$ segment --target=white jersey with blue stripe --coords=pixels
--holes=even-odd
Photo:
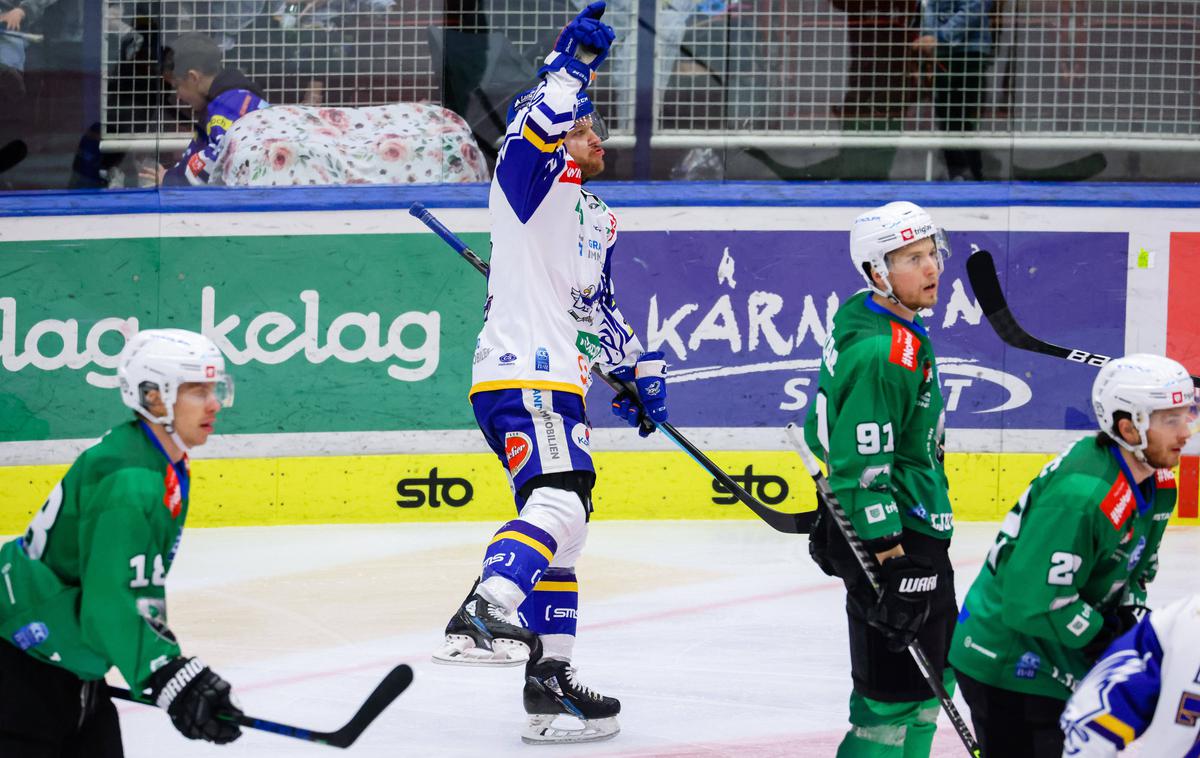
[[[585,394],[592,381],[589,371],[596,362],[605,370],[633,363],[644,350],[615,304],[609,268],[617,237],[616,218],[603,201],[583,188],[580,168],[569,156],[562,142],[573,125],[579,83],[561,70],[549,73],[510,124],[501,148],[489,198],[492,249],[484,323],[475,350],[471,394],[495,389],[534,388]]]
[[[1135,628],[1117,640],[1081,683],[1068,703],[1060,722],[1066,736],[1063,758],[1111,758],[1136,739],[1141,755],[1157,758],[1200,758],[1200,595],[1191,596],[1146,616]]]

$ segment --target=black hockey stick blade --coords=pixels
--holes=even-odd
[[[986,317],[996,333],[1005,343],[1017,348],[1062,358],[1070,358],[1074,350],[1036,339],[1019,325],[1008,306],[1000,284],[991,252],[981,249],[969,256],[966,266],[970,284]],[[1092,365],[1102,365],[1110,360],[1110,356],[1095,356],[1099,362]],[[1085,353],[1089,358],[1095,354]],[[1088,360],[1078,360],[1084,363]]]
[[[777,511],[761,503],[730,477],[669,423],[664,422],[657,425],[669,439],[677,445],[741,502],[772,528],[783,533],[796,534],[810,534],[817,515],[816,511],[793,513]],[[418,201],[411,206],[409,212],[443,240],[478,271],[487,277],[490,267],[456,235]],[[627,383],[609,375],[594,366],[592,372],[616,392],[626,392],[637,398],[636,389],[632,383]],[[655,423],[646,416],[642,424],[654,427]]]
[[[366,729],[413,681],[413,670],[406,663],[395,667],[374,690],[355,714],[344,726],[333,732],[324,732],[302,728],[243,714],[235,720],[241,726],[310,742],[341,748],[349,748]],[[134,698],[128,689],[109,686],[111,697],[147,705],[153,704]]]
[[[1024,330],[1016,320],[1009,307],[1000,284],[992,255],[987,250],[979,250],[969,256],[966,264],[969,281],[981,308],[992,327],[1002,341],[1015,348],[1043,354],[1097,367],[1103,366],[1111,360],[1111,356],[1099,354],[1076,348],[1069,348],[1037,339]],[[1200,387],[1200,376],[1191,375],[1193,386]]]

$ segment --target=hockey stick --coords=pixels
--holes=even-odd
[[[1091,352],[1076,348],[1069,348],[1039,340],[1028,333],[1019,325],[1009,308],[1000,285],[992,255],[987,250],[979,250],[969,256],[966,264],[969,281],[981,307],[990,324],[1002,341],[1013,347],[1097,367],[1103,366],[1111,360],[1111,356]],[[1200,377],[1193,375],[1192,380],[1195,386],[1200,387]]]
[[[413,670],[406,663],[393,668],[370,695],[350,720],[341,728],[333,732],[321,732],[245,715],[236,718],[236,723],[244,727],[270,732],[284,736],[339,748],[349,748],[363,732],[382,712],[391,703],[410,685],[413,679]],[[153,704],[134,698],[129,689],[109,687],[110,696],[145,705]]]
[[[819,466],[815,457],[803,439],[803,434],[794,423],[789,423],[785,430],[806,469],[814,481],[818,491],[834,521],[846,540],[877,596],[883,596],[878,576],[878,563],[874,556],[870,555],[854,530],[853,526]],[[970,755],[979,758],[981,751],[970,729],[957,709],[942,683],[936,676],[926,654],[916,639],[908,647],[909,652],[929,687],[934,693]]]
[[[777,531],[792,534],[806,534],[810,532],[817,512],[787,513],[774,510],[761,503],[730,477],[670,424],[664,422],[656,425],[670,439],[762,520]],[[413,203],[408,212],[417,218],[440,237],[478,271],[486,277],[490,266],[482,259],[420,203]],[[635,386],[606,374],[594,365],[591,372],[616,392],[626,391],[637,397]],[[646,418],[643,422],[654,426],[654,422]]]
[[[40,34],[16,31],[0,28],[0,34],[21,39],[31,43],[40,43],[44,41],[44,35]]]

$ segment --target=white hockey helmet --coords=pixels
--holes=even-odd
[[[1092,388],[1092,401],[1099,428],[1120,445],[1144,461],[1143,452],[1147,444],[1152,412],[1157,410],[1191,408],[1194,420],[1197,400],[1196,389],[1188,372],[1180,363],[1166,357],[1148,354],[1131,354],[1111,361],[1100,369]],[[1117,412],[1127,413],[1140,436],[1140,444],[1130,445],[1115,429]]]
[[[895,201],[861,214],[855,219],[850,234],[850,248],[852,260],[859,274],[863,276],[871,290],[885,297],[893,298],[892,288],[888,274],[887,254],[918,240],[933,236],[938,257],[939,272],[944,268],[944,259],[950,255],[949,244],[944,231],[935,225],[930,215],[918,205],[905,201]],[[886,286],[886,291],[877,287],[864,264],[880,274]]]
[[[169,328],[144,330],[130,338],[118,357],[117,374],[122,400],[126,405],[150,421],[170,427],[174,420],[174,407],[179,387],[182,383],[212,383],[218,399],[223,407],[232,406],[234,393],[232,378],[226,374],[224,358],[214,343],[204,335],[186,330]],[[166,411],[164,416],[154,416],[146,406],[145,395],[149,390],[158,390]]]

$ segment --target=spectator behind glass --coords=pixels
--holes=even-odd
[[[832,7],[846,14],[846,88],[842,103],[833,105],[831,111],[846,132],[900,132],[908,109],[914,102],[917,88],[910,85],[910,75],[915,69],[916,56],[911,49],[920,15],[917,0],[829,0]],[[748,148],[745,153],[762,163],[781,179],[788,181],[821,180],[840,180],[857,181],[884,180],[889,177],[897,150],[895,144],[868,147],[843,147],[833,156],[805,166],[787,165],[760,148]]]
[[[38,22],[46,9],[54,4],[57,0],[0,0],[0,173],[9,169],[24,159],[27,149],[23,137],[23,123],[27,108],[25,101],[26,89],[23,74],[26,62],[26,51],[31,39],[24,35],[29,33],[30,26]]]
[[[934,112],[937,125],[943,131],[965,133],[975,131],[984,90],[985,74],[992,61],[991,0],[922,0],[922,34],[913,44],[914,49],[933,61]],[[979,150],[947,149],[943,153],[950,180],[983,179],[982,156]]]
[[[221,139],[234,121],[252,110],[269,107],[261,88],[237,70],[223,67],[221,50],[213,39],[198,33],[185,33],[164,49],[162,60],[162,74],[168,85],[173,88],[180,103],[189,107],[197,119],[194,137],[176,164],[168,170],[157,165],[143,171],[143,178],[150,178],[166,185],[202,185],[208,183],[210,167],[214,164],[221,149]],[[158,174],[145,177],[146,171]]]

